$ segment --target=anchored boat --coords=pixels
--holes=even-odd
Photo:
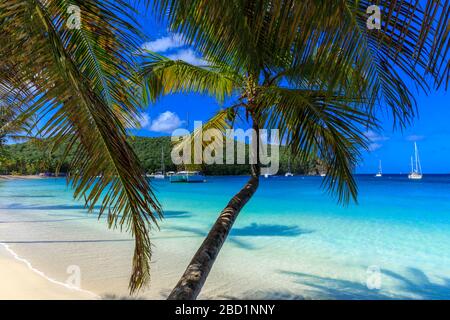
[[[374,176],[377,177],[382,177],[382,168],[381,159],[379,162],[379,168],[378,173]]]
[[[174,183],[178,182],[191,183],[202,182],[206,182],[206,177],[198,171],[181,171],[174,174],[169,177],[170,182]]]
[[[293,175],[291,172],[290,157],[288,160],[288,170],[285,174],[286,177],[292,177]]]
[[[415,163],[412,156],[411,159],[411,172],[408,176],[409,179],[415,180],[419,180],[423,178],[422,170],[420,162],[417,144],[415,141],[414,146],[414,153]]]

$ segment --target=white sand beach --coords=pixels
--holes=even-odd
[[[411,203],[411,196],[417,185],[406,183],[407,177],[379,180],[372,177],[359,177],[362,188],[361,205],[348,208],[338,207],[333,199],[326,198],[319,187],[321,179],[296,177],[264,180],[258,193],[237,221],[232,234],[224,245],[198,299],[426,299],[449,298],[448,276],[450,232],[448,177],[438,177],[421,186],[421,193],[427,201]],[[154,183],[165,209],[165,219],[160,224],[161,230],[153,229],[151,233],[152,246],[151,279],[149,286],[141,290],[137,296],[129,297],[128,287],[134,243],[129,233],[107,229],[104,216],[99,221],[96,214],[88,214],[82,202],[73,200],[73,194],[64,179],[13,180],[0,182],[0,299],[91,299],[97,297],[87,293],[91,291],[102,298],[126,298],[165,299],[177,282],[224,204],[243,183],[244,177],[217,177],[204,184],[189,185],[171,184],[165,180]],[[382,285],[381,290],[372,290],[367,286],[368,266],[380,266]],[[71,267],[79,267],[82,291],[70,290],[64,283],[71,277]],[[276,214],[272,211],[273,203],[280,199]],[[434,210],[429,209],[432,200]]]
[[[68,288],[64,283],[60,283],[49,278],[39,271],[34,269],[27,261],[15,256],[6,246],[0,244],[0,299],[11,300],[21,299],[32,300],[71,299],[92,299],[96,297],[86,292]]]

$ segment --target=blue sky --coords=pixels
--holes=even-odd
[[[357,173],[372,173],[377,171],[378,161],[382,160],[384,173],[405,173],[409,171],[409,166],[410,157],[413,151],[413,142],[417,141],[419,148],[423,171],[427,173],[450,173],[450,147],[447,142],[450,138],[450,108],[449,95],[443,90],[431,92],[428,96],[422,93],[416,95],[419,110],[419,114],[412,125],[402,131],[392,129],[392,120],[387,117],[382,117],[383,130],[379,132],[368,132],[368,136],[371,140],[371,151],[363,153],[363,160],[357,169]],[[213,98],[192,94],[178,94],[164,97],[154,104],[148,106],[142,118],[142,129],[134,132],[138,136],[160,136],[169,135],[172,130],[180,127],[192,129],[194,120],[204,121],[210,118],[220,107]],[[145,28],[145,32],[151,38],[144,46],[171,58],[180,59],[196,64],[201,64],[201,57],[191,49],[184,45],[178,35],[168,34],[165,26],[155,21],[152,17],[148,16],[140,21]],[[186,119],[189,118],[189,127]]]

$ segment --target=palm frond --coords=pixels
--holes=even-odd
[[[273,86],[266,89],[262,92],[258,100],[258,113],[263,114],[267,127],[279,129],[281,138],[285,140],[292,153],[305,163],[320,158],[328,169],[327,175],[323,183],[333,194],[337,194],[340,201],[346,203],[352,198],[356,201],[357,187],[353,175],[354,168],[360,159],[360,151],[367,148],[367,140],[364,134],[367,126],[376,127],[376,123],[372,122],[369,114],[357,108],[358,101],[351,97],[331,94],[325,91],[290,89]]]
[[[216,130],[220,134],[222,139],[225,139],[226,135],[226,130],[231,128],[229,116],[229,108],[221,110],[200,127],[195,128],[192,133],[187,136],[173,138],[173,147],[172,152],[174,153],[181,154],[185,150],[190,150],[191,155],[189,168],[200,168],[203,164],[202,159],[196,159],[195,155],[199,153],[200,151],[203,156],[203,151],[210,143],[217,143],[217,141],[204,141],[203,136],[205,132],[211,129]],[[200,148],[200,150],[195,150],[197,144]],[[219,147],[223,147],[222,143]]]
[[[366,96],[371,96],[372,108],[381,106],[392,113],[396,124],[402,127],[410,122],[416,111],[416,106],[411,88],[415,86],[427,93],[431,86],[438,87],[444,83],[448,85],[450,63],[448,52],[450,45],[449,29],[450,15],[450,3],[445,0],[364,1],[336,0],[332,1],[258,0],[231,1],[225,0],[210,1],[206,0],[162,0],[153,2],[157,15],[168,20],[171,30],[181,32],[187,41],[211,61],[228,63],[238,70],[245,70],[258,76],[268,72],[295,69],[299,76],[307,72],[318,76],[326,71],[333,72],[334,81],[328,84],[339,87],[345,81],[349,66],[353,66],[367,79]],[[367,30],[366,23],[368,18],[367,7],[378,4],[382,13],[382,30]],[[305,63],[314,56],[314,69],[304,70]]]
[[[142,75],[144,79],[145,96],[149,96],[152,101],[155,101],[160,95],[181,92],[192,92],[205,93],[213,96],[219,101],[223,102],[226,97],[231,95],[236,88],[242,82],[242,78],[236,73],[226,69],[225,66],[195,66],[180,60],[174,61],[152,52],[147,51],[142,66]]]
[[[101,202],[100,216],[107,213],[109,228],[122,227],[131,232],[136,241],[130,283],[130,291],[135,292],[149,281],[151,249],[149,230],[161,214],[161,209],[153,193],[135,154],[127,142],[126,127],[133,124],[136,117],[139,96],[134,95],[131,83],[136,82],[133,55],[138,46],[137,27],[133,21],[131,8],[126,1],[61,0],[53,1],[26,0],[8,1],[0,3],[1,32],[6,44],[0,50],[0,57],[10,57],[17,73],[11,75],[11,69],[0,73],[0,83],[7,87],[19,91],[24,84],[28,84],[29,92],[25,94],[28,105],[25,116],[37,115],[44,123],[39,129],[45,137],[54,139],[55,143],[67,146],[66,154],[73,149],[76,155],[72,161],[70,178],[76,198],[86,199],[86,204],[92,212],[96,203]],[[82,28],[73,30],[66,27],[67,8],[72,4],[79,6],[82,13]]]

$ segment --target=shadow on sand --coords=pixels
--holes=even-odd
[[[78,204],[70,205],[43,205],[45,206],[37,205],[25,205],[18,203],[13,203],[11,204],[10,204],[5,207],[0,208],[0,209],[15,210],[82,210],[87,208],[83,205],[76,205]],[[99,209],[101,205],[97,205],[93,207],[95,208],[93,209]]]
[[[382,277],[389,277],[395,280],[396,284],[395,292],[391,292],[383,291],[383,287],[379,290],[372,290],[368,289],[365,283],[331,278],[297,272],[281,270],[280,273],[293,277],[295,282],[311,287],[310,295],[320,298],[343,299],[351,300],[354,299],[450,299],[450,279],[446,278],[441,278],[443,284],[433,283],[424,272],[417,268],[407,267],[405,271],[404,275],[388,270],[382,270]]]
[[[310,230],[303,230],[296,226],[279,225],[271,224],[261,224],[253,223],[245,227],[232,229],[229,237],[229,241],[235,245],[241,248],[246,249],[256,249],[256,247],[246,241],[242,241],[239,237],[260,237],[264,236],[279,237],[294,237],[314,232]],[[207,230],[202,229],[198,228],[186,227],[176,226],[178,227],[168,227],[171,229],[184,232],[190,233],[203,238],[207,236]]]
[[[192,217],[192,214],[190,212],[186,211],[164,211],[163,213],[164,219],[179,218],[187,218]]]
[[[230,235],[233,236],[255,236],[253,237],[262,236],[289,237],[294,237],[299,235],[312,233],[314,231],[301,229],[297,226],[280,225],[272,224],[263,224],[251,223],[251,224],[242,228],[238,228],[232,229]]]
[[[287,290],[285,291],[278,291],[274,290],[274,291],[257,290],[255,291],[250,291],[243,294],[239,296],[224,295],[220,295],[206,298],[215,299],[238,300],[305,300],[304,296],[297,294],[291,292]]]
[[[72,218],[54,219],[50,219],[44,220],[46,219],[38,220],[22,220],[4,221],[0,221],[0,224],[11,224],[30,223],[48,223],[61,222],[79,220],[87,220],[96,218],[94,217],[78,217],[76,218]]]
[[[55,196],[49,195],[0,195],[0,198],[34,198],[55,198]]]

